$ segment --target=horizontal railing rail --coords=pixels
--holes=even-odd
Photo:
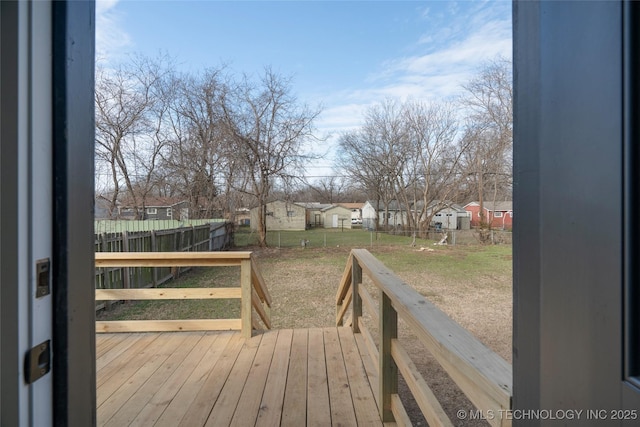
[[[354,331],[362,334],[370,357],[378,367],[377,374],[378,389],[377,400],[380,414],[384,422],[396,421],[399,425],[409,418],[397,394],[398,373],[401,373],[429,425],[434,426],[454,426],[425,380],[398,339],[398,317],[402,319],[471,401],[484,414],[496,414],[486,420],[493,426],[511,426],[509,416],[499,416],[511,409],[512,383],[512,366],[398,277],[365,249],[353,249],[350,255],[340,283],[336,298],[337,325],[350,324]],[[377,343],[363,321],[363,308],[378,326]],[[363,285],[363,274],[367,276],[379,291],[377,307],[374,299]],[[351,314],[349,321],[346,316],[350,310]]]
[[[125,289],[95,289],[95,301],[134,300],[237,299],[241,300],[240,319],[199,319],[153,320],[96,321],[96,332],[144,332],[214,330],[240,330],[245,337],[251,337],[253,329],[259,329],[261,324],[268,329],[271,329],[270,313],[271,297],[257,265],[250,252],[111,252],[95,253],[95,267],[207,267],[236,266],[240,267],[240,287],[228,288],[163,288]]]

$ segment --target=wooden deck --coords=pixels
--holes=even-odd
[[[262,333],[244,340],[238,332],[193,332],[97,334],[97,419],[100,426],[241,426],[382,426],[368,376],[374,380],[373,386],[378,387],[367,355],[364,360],[360,354],[366,354],[360,334],[354,335],[348,327],[318,329],[275,330]]]

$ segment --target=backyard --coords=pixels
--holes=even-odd
[[[242,246],[237,249],[253,251],[273,299],[271,314],[273,328],[298,328],[325,327],[335,324],[335,294],[350,251],[354,247],[366,248],[401,278],[506,360],[511,363],[512,307],[512,254],[510,245],[435,245],[433,241],[419,240],[411,247],[411,238],[382,234],[373,236],[369,233],[355,230],[336,233],[281,232],[279,236],[281,247],[262,248]],[[98,316],[102,319],[145,319],[221,317],[238,317],[239,305],[237,301],[219,300],[215,301],[158,301],[127,304]],[[400,338],[455,425],[482,425],[483,422],[457,419],[456,411],[473,409],[471,405],[434,360],[426,353],[421,345],[400,323]],[[172,287],[237,286],[240,274],[237,268],[220,267],[193,269],[168,285]],[[400,390],[414,425],[427,425],[401,383]],[[309,246],[303,247],[299,242],[310,240]]]

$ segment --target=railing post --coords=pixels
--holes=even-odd
[[[154,252],[158,252],[158,246],[156,234],[155,230],[151,230],[150,234],[151,244],[151,251]],[[158,284],[158,269],[157,267],[153,267],[151,268],[152,274],[152,288],[156,288]]]
[[[128,267],[124,267],[126,268],[123,268],[123,288],[128,290],[131,286],[130,285],[130,270]],[[129,252],[129,235],[127,231],[123,231],[121,235],[122,235],[122,240],[123,244],[122,251],[125,252]]]
[[[353,301],[352,310],[352,329],[354,333],[359,333],[359,319],[362,315],[362,302],[361,298],[359,294],[359,286],[362,282],[362,269],[357,259],[354,255],[352,258],[352,303]]]
[[[251,260],[241,260],[241,335],[245,338],[251,338],[252,334],[252,293]]]
[[[391,398],[392,394],[397,394],[398,390],[398,369],[391,355],[391,344],[392,340],[397,338],[397,312],[392,306],[391,300],[381,289],[380,293],[379,316],[380,345],[379,354],[379,388],[378,405],[380,416],[383,422],[391,422],[395,420],[391,410]]]

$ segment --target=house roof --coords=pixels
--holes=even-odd
[[[158,208],[159,207],[171,207],[184,202],[188,201],[182,198],[169,197],[165,197],[147,196],[144,200],[144,207]],[[123,207],[131,207],[135,203],[130,199],[126,199],[121,201],[120,205]]]
[[[340,203],[337,205],[344,207],[348,209],[361,209],[364,205],[364,203]]]
[[[461,206],[457,204],[448,202],[444,202],[444,203],[437,205],[438,204],[433,204],[430,206],[439,207],[438,211],[449,208],[457,212],[458,213],[466,213],[466,210]]]
[[[404,211],[406,209],[401,208],[398,201],[397,200],[394,200],[390,201],[387,208],[391,210],[399,211],[398,210]],[[377,207],[377,202],[369,201],[367,201],[368,204],[375,208],[379,211],[381,211],[385,209],[385,205],[380,200],[380,202]]]
[[[310,209],[321,210],[330,207],[335,206],[331,204],[324,204],[316,202],[295,202],[296,204],[305,208],[306,209]]]
[[[290,202],[278,199],[279,200],[274,200],[266,203],[267,206],[272,204],[277,203],[285,204],[289,206],[294,206],[299,208],[306,209],[306,208],[303,203],[294,202]],[[260,207],[258,206],[251,208],[251,210],[257,209]]]
[[[459,213],[466,213],[466,211],[463,207],[458,204],[454,203],[451,201],[434,200],[429,203],[428,208],[429,211],[434,210],[434,209],[438,211],[448,208],[453,210]],[[418,201],[415,206],[416,209],[420,209],[424,205],[423,201]]]
[[[505,212],[513,210],[513,201],[497,201],[495,202],[483,202],[483,208],[490,211],[503,211]],[[465,205],[465,207],[472,205],[473,206],[479,206],[479,201],[474,201]]]
[[[336,208],[347,210],[351,213],[351,209],[341,204],[336,204],[338,205],[330,205],[320,210],[323,211],[327,211]]]

